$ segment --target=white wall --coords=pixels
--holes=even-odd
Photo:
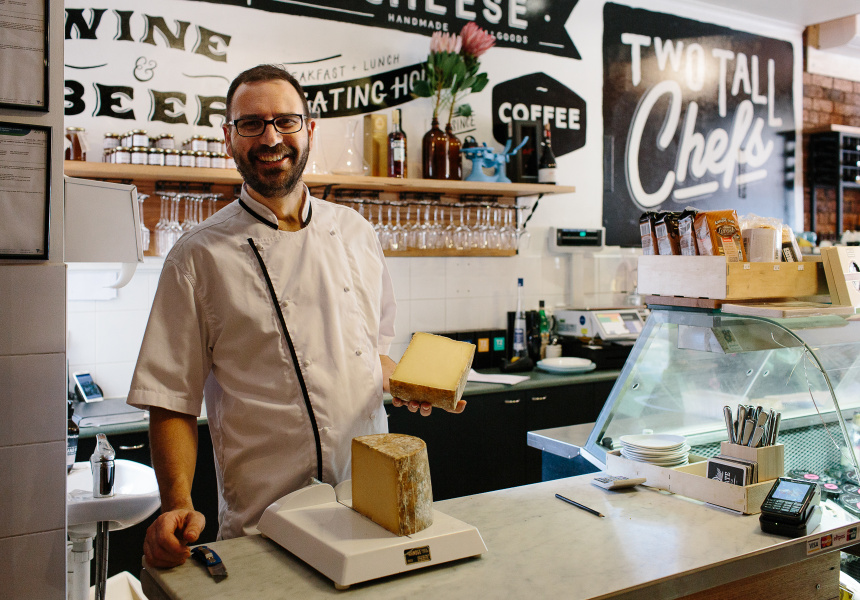
[[[65,599],[66,572],[65,461],[66,435],[65,381],[65,267],[62,262],[63,198],[62,192],[63,90],[63,3],[51,2],[50,7],[50,54],[49,113],[40,113],[0,108],[0,121],[48,126],[52,128],[49,261],[45,262],[31,261],[0,261],[0,380],[3,390],[0,402],[0,507],[0,594],[3,598]]]

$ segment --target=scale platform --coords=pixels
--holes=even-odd
[[[295,555],[333,581],[336,588],[343,589],[353,584],[482,554],[488,551],[476,527],[434,510],[432,526],[414,534],[402,537],[392,533],[351,508],[351,479],[335,487],[319,482],[289,494],[267,507],[257,527],[261,533]]]

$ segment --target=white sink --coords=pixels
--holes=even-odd
[[[109,523],[109,530],[119,530],[135,525],[150,516],[160,505],[160,497],[154,470],[150,467],[133,461],[118,459],[115,464],[114,496],[106,498],[93,498],[91,466],[89,462],[76,463],[67,477],[67,519],[69,536],[89,537],[94,536],[97,522],[104,521]]]

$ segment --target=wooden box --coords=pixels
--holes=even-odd
[[[727,442],[721,442],[721,454],[747,460],[758,462],[758,476],[759,482],[775,479],[784,475],[784,444],[778,444],[755,448]]]
[[[773,481],[759,478],[759,483],[743,486],[738,486],[707,478],[707,458],[693,454],[689,455],[690,464],[672,468],[666,468],[651,464],[628,460],[620,455],[620,449],[607,453],[606,471],[613,475],[623,475],[629,477],[646,477],[645,485],[666,490],[676,494],[702,501],[747,514],[759,514],[761,505],[773,485]],[[739,459],[748,457],[738,455],[748,449],[757,455],[762,451],[761,460],[767,464],[768,473],[783,472],[783,464],[784,448],[781,444],[764,448],[746,448],[733,444],[723,443],[732,446],[728,452],[734,451]]]
[[[727,262],[724,256],[659,256],[640,256],[638,262],[638,289],[640,294],[650,296],[675,296],[737,301],[745,299],[810,297],[828,294],[827,282],[821,261],[757,263]]]

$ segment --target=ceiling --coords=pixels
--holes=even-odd
[[[693,0],[691,4],[702,4],[712,7],[720,7],[735,11],[752,14],[797,26],[803,27],[851,15],[860,14],[860,0]]]

